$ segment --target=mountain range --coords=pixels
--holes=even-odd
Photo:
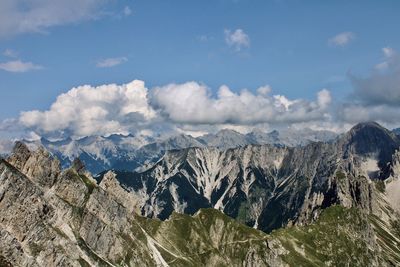
[[[383,181],[390,175],[392,157],[400,145],[400,139],[394,134],[375,123],[364,123],[356,126],[339,138],[332,142],[314,142],[304,146],[291,147],[268,145],[251,145],[223,150],[212,147],[201,148],[197,147],[169,151],[156,163],[143,172],[132,172],[114,171],[122,186],[135,195],[138,203],[137,208],[143,216],[167,219],[173,212],[194,214],[201,208],[214,208],[252,227],[268,232],[289,224],[301,223],[317,216],[322,208],[336,204],[340,204],[347,207],[357,206],[370,210],[372,201],[370,192],[373,185],[370,181]]]
[[[116,134],[105,137],[103,136],[90,136],[75,140],[68,138],[63,140],[53,141],[43,138],[34,141],[22,140],[33,149],[42,146],[56,157],[60,159],[63,168],[69,167],[75,158],[79,157],[84,163],[86,167],[91,173],[96,174],[108,169],[113,169],[123,171],[132,171],[147,165],[156,161],[168,150],[181,149],[191,147],[215,147],[221,150],[238,147],[242,147],[251,144],[271,144],[279,146],[301,146],[316,141],[328,141],[336,138],[336,134],[329,131],[315,131],[308,129],[304,129],[297,131],[290,130],[280,132],[274,131],[267,133],[260,131],[256,131],[246,134],[242,134],[233,130],[224,129],[214,134],[208,134],[196,138],[189,135],[182,134],[165,137],[155,137],[139,135],[120,135]],[[10,143],[4,144],[4,148],[10,149]]]
[[[11,155],[0,162],[0,266],[396,266],[400,265],[400,140],[398,136],[374,122],[357,124],[350,131],[328,142],[316,142],[294,147],[265,144],[252,144],[226,149],[215,147],[191,147],[167,151],[160,159],[136,172],[110,170],[93,177],[80,159],[74,159],[68,168],[62,168],[60,161],[43,147],[33,150],[23,142],[17,142]]]

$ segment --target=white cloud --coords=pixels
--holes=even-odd
[[[317,102],[320,108],[324,109],[328,108],[332,101],[332,98],[330,93],[329,90],[325,89],[319,91],[317,95]]]
[[[147,96],[148,92],[142,81],[136,80],[127,84],[119,85],[111,84],[94,87],[87,85],[77,87],[70,90],[66,93],[60,95],[47,111],[40,111],[34,110],[21,113],[19,121],[23,126],[33,130],[41,134],[56,132],[74,136],[86,136],[84,135],[119,133],[133,132],[139,129],[140,125],[146,123],[156,116],[155,112],[148,104]]]
[[[228,124],[247,125],[261,123],[289,123],[306,121],[324,119],[330,99],[330,95],[328,91],[324,90],[319,93],[317,101],[308,101],[300,99],[290,100],[283,96],[269,96],[266,94],[254,94],[246,89],[238,93],[233,92],[226,86],[221,86],[218,91],[216,98],[212,96],[209,89],[204,85],[194,82],[189,82],[182,84],[170,84],[162,87],[158,87],[153,90],[151,96],[151,100],[154,107],[160,111],[162,115],[174,123],[191,124]],[[266,89],[260,89],[265,92]]]
[[[101,8],[108,0],[82,0],[78,1],[64,0],[42,0],[38,1],[32,0],[0,0],[0,38],[5,37],[12,36],[23,33],[41,32],[45,32],[49,27],[79,22],[85,20],[89,20],[97,18],[100,14]]]
[[[376,65],[375,67],[377,70],[384,71],[388,69],[392,63],[397,63],[394,61],[398,61],[398,57],[397,53],[393,48],[389,47],[385,47],[381,49],[384,56],[384,61]]]
[[[10,49],[6,49],[3,53],[4,56],[14,58],[18,57],[18,52],[14,50]]]
[[[386,58],[390,58],[396,55],[396,51],[390,47],[385,47],[381,49],[383,50],[382,51],[384,55]]]
[[[236,51],[240,51],[243,48],[249,47],[250,45],[250,39],[248,35],[241,29],[236,29],[236,30],[232,32],[231,30],[227,29],[224,32],[225,36],[225,40],[228,45],[235,48]]]
[[[34,64],[35,63],[29,62],[24,62],[20,60],[13,60],[15,61],[11,61],[0,63],[0,69],[5,71],[12,72],[18,72],[22,73],[23,72],[27,72],[33,70],[39,70],[43,68],[42,66]]]
[[[132,11],[130,7],[129,6],[125,6],[124,10],[123,11],[124,15],[126,16],[130,16],[132,13]]]
[[[386,70],[389,66],[388,62],[386,61],[379,63],[375,66],[376,69],[382,71]]]
[[[96,64],[96,66],[102,68],[113,67],[121,64],[128,61],[129,60],[125,57],[117,57],[115,58],[110,58],[99,60]]]
[[[3,154],[7,154],[11,152],[14,145],[14,141],[9,139],[0,139],[0,155]]]
[[[210,89],[204,85],[196,82],[189,82],[181,84],[170,84],[148,90],[145,86],[143,81],[136,80],[130,83],[119,85],[113,84],[103,85],[95,87],[87,85],[76,87],[59,96],[49,109],[44,111],[35,110],[22,112],[18,120],[18,125],[28,131],[32,131],[42,136],[54,137],[67,136],[79,137],[89,135],[108,135],[114,133],[131,133],[147,131],[154,132],[158,134],[169,131],[198,133],[227,127],[244,130],[252,128],[256,125],[265,124],[287,124],[326,120],[329,116],[330,93],[325,89],[319,92],[315,101],[310,101],[299,99],[289,99],[284,96],[270,96],[270,86],[258,87],[256,94],[245,89],[239,92],[234,92],[224,85],[219,88],[216,96],[212,95]]]
[[[336,46],[345,46],[355,39],[355,34],[351,32],[343,32],[336,35],[328,40],[329,44]]]
[[[260,87],[257,89],[257,93],[261,95],[265,95],[269,94],[272,90],[272,89],[270,85],[267,85]]]

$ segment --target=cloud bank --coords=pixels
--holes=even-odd
[[[255,93],[245,89],[237,93],[224,85],[220,87],[216,95],[212,95],[211,89],[204,85],[196,82],[189,82],[181,84],[170,84],[148,90],[143,81],[135,80],[129,83],[120,85],[113,84],[103,85],[95,87],[87,85],[74,88],[59,96],[49,109],[44,111],[35,110],[22,112],[18,120],[20,125],[28,131],[33,131],[41,136],[54,135],[74,136],[99,135],[108,135],[114,133],[123,133],[134,132],[163,127],[177,130],[182,129],[190,129],[194,131],[211,127],[220,127],[224,125],[239,126],[253,126],[259,124],[283,124],[322,121],[329,117],[329,110],[332,98],[328,90],[324,89],[319,92],[314,101],[299,99],[289,99],[282,95],[270,95],[271,89],[268,85],[258,88]]]
[[[243,90],[238,93],[231,91],[228,87],[224,85],[219,88],[216,98],[211,95],[211,90],[204,85],[194,82],[189,82],[182,84],[171,84],[161,87],[155,88],[152,92],[152,105],[165,117],[173,122],[188,124],[226,124],[249,125],[260,123],[291,123],[322,119],[330,103],[331,99],[329,91],[323,90],[318,93],[317,100],[312,102],[300,99],[290,100],[284,96],[278,95],[270,96],[264,86],[259,88],[255,94],[247,90]]]
[[[41,136],[70,136],[79,137],[89,135],[106,135],[117,133],[153,132],[157,134],[163,131],[202,133],[224,128],[240,129],[267,128],[286,127],[340,130],[355,123],[372,120],[378,121],[388,127],[400,125],[400,59],[395,50],[387,47],[382,50],[384,59],[388,66],[383,70],[373,69],[366,77],[360,77],[350,73],[349,78],[353,86],[347,99],[333,100],[329,89],[321,89],[313,99],[293,99],[283,95],[275,94],[269,85],[262,86],[253,90],[243,89],[239,91],[234,91],[224,84],[216,91],[201,83],[193,81],[179,84],[173,83],[148,89],[143,81],[137,80],[122,85],[110,84],[95,86],[85,85],[74,88],[59,96],[47,111],[34,110],[22,112],[16,121],[12,121],[11,125],[18,125],[27,132],[32,132]]]

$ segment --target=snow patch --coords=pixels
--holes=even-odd
[[[379,176],[380,169],[378,165],[378,161],[376,159],[372,158],[365,158],[361,164],[361,168],[365,173],[367,177],[372,178],[377,178],[378,174]]]

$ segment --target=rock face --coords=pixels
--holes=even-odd
[[[392,156],[400,145],[400,141],[394,134],[375,123],[363,123],[356,126],[336,141],[327,143],[319,142],[300,147],[284,147],[269,145],[251,145],[222,151],[216,148],[191,148],[167,152],[163,158],[146,171],[139,173],[116,172],[121,185],[132,192],[136,197],[143,216],[167,219],[173,211],[181,213],[193,214],[201,208],[211,207],[222,211],[226,214],[252,227],[268,232],[286,225],[295,223],[302,224],[317,217],[321,209],[337,204],[347,207],[359,207],[368,211],[373,210],[375,182],[389,178]]]
[[[111,172],[105,173],[99,186],[78,160],[71,168],[60,170],[59,161],[42,148],[32,152],[22,143],[17,143],[13,154],[6,160],[0,159],[0,266],[300,266],[342,266],[350,263],[355,266],[398,266],[400,262],[400,218],[386,194],[379,191],[368,177],[356,178],[368,171],[356,166],[371,156],[370,152],[343,157],[346,151],[354,146],[339,140],[340,148],[322,143],[309,145],[299,150],[269,146],[251,146],[222,152],[217,149],[190,149],[170,152],[157,164],[143,174],[136,174],[132,188],[141,187],[132,194],[119,185],[125,181]],[[242,195],[249,207],[239,208],[238,213],[245,211],[244,222],[249,222],[248,218],[257,218],[256,222],[261,228],[284,217],[294,222],[302,222],[301,218],[319,215],[315,222],[303,226],[298,223],[294,226],[276,231],[269,235],[240,223],[215,209],[198,209],[193,216],[171,212],[168,220],[163,221],[139,216],[134,212],[137,207],[149,214],[162,214],[166,206],[157,199],[160,184],[171,179],[166,190],[160,192],[170,196],[172,210],[185,211],[190,204],[216,200],[219,207],[227,213],[238,203],[235,197]],[[399,155],[395,153],[389,165],[390,179],[397,177]],[[186,195],[180,190],[183,182],[188,181]],[[150,174],[157,174],[160,180],[152,180]],[[192,193],[199,198],[195,201],[190,200]],[[339,162],[334,155],[342,155]],[[131,174],[127,174],[126,179],[131,179]],[[154,207],[146,203],[157,203]],[[156,208],[163,208],[160,213]],[[274,221],[269,218],[279,218]]]
[[[6,161],[0,159],[0,239],[0,266],[168,266],[170,262],[182,266],[213,266],[220,263],[231,265],[244,264],[250,266],[256,264],[267,265],[267,261],[276,266],[284,264],[278,256],[286,251],[277,243],[277,248],[273,250],[269,248],[265,237],[261,232],[253,230],[241,225],[221,214],[212,212],[200,213],[197,218],[193,218],[177,215],[176,222],[172,220],[167,224],[160,227],[160,221],[138,217],[132,210],[134,204],[130,194],[121,188],[112,173],[107,173],[99,187],[77,162],[78,170],[71,168],[60,172],[57,166],[58,160],[52,158],[42,149],[32,152],[22,143],[17,143],[12,156]],[[191,256],[194,251],[182,250],[182,239],[166,242],[165,236],[170,235],[181,236],[187,229],[177,228],[182,220],[187,220],[189,224],[201,225],[205,221],[212,231],[218,231],[218,236],[211,235],[198,227],[191,230],[193,248],[198,250],[200,254],[211,250],[211,257],[196,258]],[[242,246],[238,246],[243,238],[253,238],[254,242]],[[219,227],[228,227],[232,232],[226,232]]]

